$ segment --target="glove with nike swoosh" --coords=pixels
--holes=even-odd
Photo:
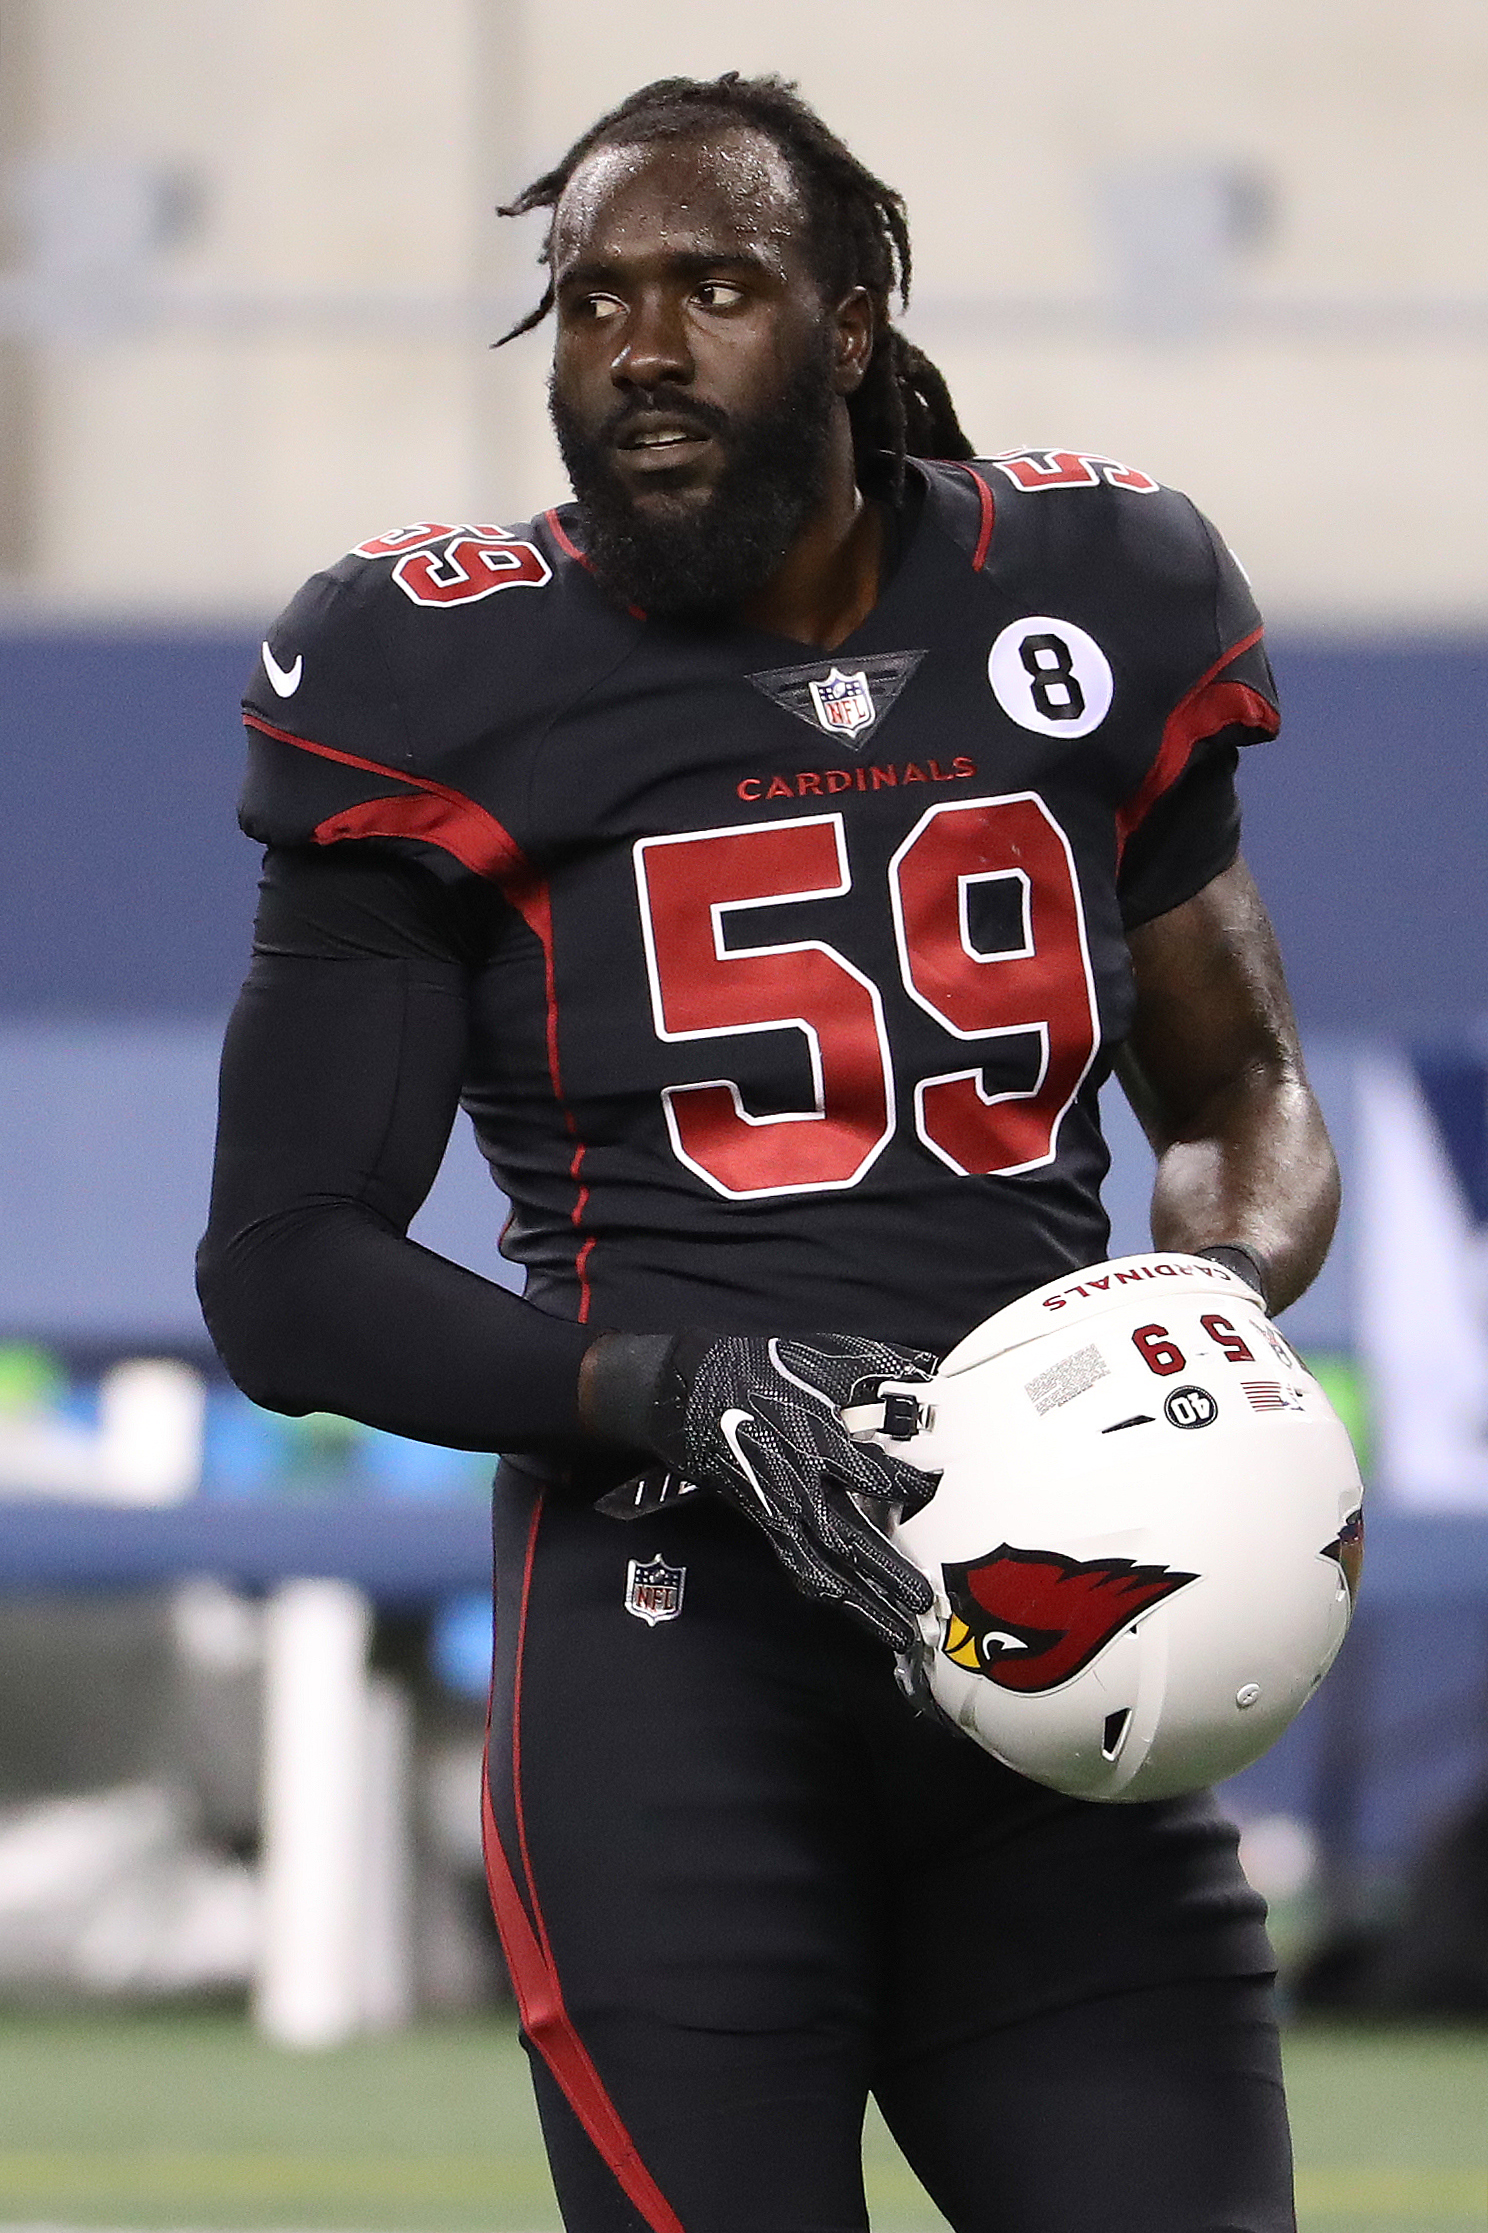
[[[600,1500],[599,1509],[611,1517],[639,1518],[706,1490],[734,1506],[763,1530],[791,1580],[810,1599],[841,1605],[896,1652],[910,1649],[919,1637],[915,1617],[934,1602],[930,1586],[861,1509],[857,1498],[912,1513],[929,1501],[939,1478],[851,1438],[839,1415],[844,1405],[871,1400],[882,1380],[928,1380],[938,1362],[933,1356],[854,1336],[740,1337],[601,1335],[585,1359],[580,1408],[587,1430],[602,1440],[648,1452],[663,1461]]]

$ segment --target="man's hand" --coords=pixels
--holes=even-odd
[[[893,1650],[908,1650],[918,1638],[915,1617],[934,1601],[928,1582],[891,1544],[854,1499],[915,1512],[927,1502],[939,1478],[852,1440],[839,1417],[844,1404],[870,1401],[883,1380],[928,1380],[936,1358],[851,1336],[745,1337],[607,1335],[588,1352],[581,1384],[581,1413],[592,1434],[651,1454],[664,1462],[601,1500],[600,1509],[615,1517],[640,1517],[704,1489],[725,1499],[762,1528],[790,1578],[809,1598],[841,1604]]]

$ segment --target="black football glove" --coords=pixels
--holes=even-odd
[[[937,1362],[933,1356],[851,1336],[747,1337],[607,1335],[587,1359],[582,1414],[591,1434],[650,1453],[664,1461],[600,1500],[599,1509],[614,1518],[642,1517],[704,1490],[724,1498],[763,1529],[791,1580],[810,1599],[841,1604],[895,1651],[909,1650],[919,1637],[914,1618],[934,1603],[930,1584],[853,1501],[860,1497],[910,1513],[925,1505],[940,1479],[849,1437],[838,1413],[846,1403],[872,1401],[882,1380],[928,1380]]]

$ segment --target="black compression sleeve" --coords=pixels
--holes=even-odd
[[[226,1036],[210,1224],[198,1255],[198,1286],[211,1335],[238,1385],[265,1407],[297,1414],[322,1408],[425,1441],[478,1450],[553,1450],[578,1445],[577,1367],[595,1331],[558,1319],[406,1239],[407,1228],[435,1177],[455,1114],[466,1048],[465,966],[472,932],[470,903],[419,867],[366,847],[325,854],[269,854],[254,962]]]

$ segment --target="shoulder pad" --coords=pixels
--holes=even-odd
[[[1140,470],[1101,454],[1061,449],[1018,449],[975,462],[974,471],[992,483],[994,498],[1010,529],[1015,518],[1024,532],[1041,530],[1041,549],[1056,537],[1070,548],[1111,556],[1136,569],[1142,592],[1180,598],[1187,592],[1202,604],[1220,600],[1218,651],[1261,623],[1243,574],[1219,536],[1187,496]]]
[[[274,727],[325,735],[328,742],[350,746],[355,739],[363,750],[382,760],[408,757],[408,744],[398,722],[378,644],[378,631],[368,587],[344,561],[309,578],[269,627],[242,703],[246,717]]]
[[[270,627],[244,701],[250,764],[240,807],[242,827],[261,842],[302,845],[356,835],[404,834],[443,845],[432,832],[433,801],[464,799],[475,761],[487,772],[501,757],[502,734],[540,717],[583,681],[583,657],[559,658],[558,644],[572,637],[571,591],[576,568],[557,529],[525,523],[516,528],[422,520],[363,542],[331,568],[311,578]],[[457,857],[471,866],[468,827],[463,826]],[[483,874],[492,872],[484,849],[475,847]]]
[[[1026,550],[1040,567],[1088,568],[1117,562],[1140,578],[1142,590],[1169,598],[1191,590],[1203,598],[1212,590],[1214,562],[1211,548],[1189,500],[1142,471],[1101,455],[1061,449],[1022,449],[975,462],[975,470],[991,487],[997,515],[996,534],[1019,555]]]
[[[961,463],[921,466],[934,489],[940,522],[967,551],[978,571],[990,556],[999,570],[1027,563],[1046,581],[1060,571],[1075,575],[1118,559],[1124,567],[1135,567],[1149,588],[1166,595],[1190,586],[1204,596],[1212,586],[1214,556],[1190,501],[1140,470],[1099,454],[1056,449],[1019,449]]]
[[[1024,448],[974,462],[973,472],[992,486],[998,533],[1008,536],[1014,555],[1043,570],[1065,568],[1074,577],[1091,569],[1115,569],[1134,606],[1154,619],[1152,651],[1169,664],[1180,694],[1203,687],[1221,674],[1249,685],[1259,702],[1239,718],[1240,740],[1275,733],[1275,689],[1260,641],[1263,627],[1247,578],[1222,538],[1187,496],[1142,471],[1102,454],[1064,449]]]
[[[1129,675],[1140,680],[1142,733],[1152,741],[1139,784],[1118,809],[1118,835],[1123,844],[1154,804],[1180,777],[1198,746],[1217,736],[1241,745],[1274,735],[1279,725],[1275,686],[1263,642],[1263,624],[1243,570],[1216,531],[1187,497],[1140,470],[1104,454],[1056,448],[1020,448],[970,462],[957,477],[983,488],[992,521],[982,526],[979,559],[1002,587],[1037,611],[1066,609],[1052,597],[1101,616],[1101,624],[1122,646]],[[933,468],[944,519],[963,543],[973,528],[963,497],[959,530],[950,516],[949,468]]]
[[[249,761],[239,818],[247,833],[265,843],[307,844],[325,817],[354,798],[369,796],[368,772],[410,768],[414,756],[380,640],[375,609],[377,585],[349,559],[310,578],[269,628],[242,704],[249,743]]]
[[[505,592],[546,588],[555,572],[532,530],[424,521],[361,542],[332,568],[312,576],[271,627],[243,704],[248,718],[392,764],[413,759],[419,749],[413,708],[399,702],[401,622],[418,614],[450,613],[490,603]],[[448,667],[449,642],[427,640],[427,665],[437,673]]]
[[[1113,487],[1145,496],[1160,493],[1160,484],[1147,474],[1101,454],[1059,449],[1024,448],[996,454],[978,464],[984,469],[1000,475],[1015,488],[1030,493],[1045,491]]]

